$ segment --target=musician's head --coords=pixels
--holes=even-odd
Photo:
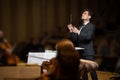
[[[80,60],[79,54],[75,49],[73,44],[70,40],[66,39],[62,39],[64,40],[59,41],[56,45],[57,54],[56,57],[51,60],[50,70],[50,74],[55,75],[53,76],[62,75],[68,75],[72,74],[72,75],[76,76],[77,72],[78,73],[80,61],[79,58]]]
[[[61,50],[64,49],[62,50],[67,49],[74,49],[74,45],[71,40],[67,39],[63,39],[61,40],[57,43],[55,47],[57,51]]]

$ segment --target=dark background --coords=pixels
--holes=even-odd
[[[92,10],[95,15],[93,21],[96,27],[96,29],[94,41],[94,47],[98,58],[102,56],[103,57],[103,61],[100,68],[105,70],[107,69],[111,70],[115,68],[113,65],[116,65],[117,60],[120,55],[120,29],[120,8],[119,10],[120,4],[120,0],[0,0],[0,27],[4,32],[5,36],[13,45],[18,42],[23,41],[27,41],[32,37],[39,37],[43,39],[43,38],[47,40],[54,40],[52,41],[53,43],[55,39],[60,39],[65,38],[68,36],[67,23],[68,25],[70,21],[70,17],[72,14],[72,21],[73,25],[78,26],[79,26],[81,15],[81,11],[86,8],[88,8]],[[107,62],[107,65],[103,65],[106,64]],[[112,55],[112,60],[111,58]]]

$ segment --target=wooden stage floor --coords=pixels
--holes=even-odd
[[[97,71],[98,79],[99,80],[110,80],[111,77],[114,77],[120,75],[120,74],[113,72],[101,71]],[[90,74],[88,72],[89,80],[92,80]]]

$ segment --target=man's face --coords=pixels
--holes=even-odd
[[[84,20],[88,20],[92,17],[90,16],[88,11],[84,11],[82,14],[81,19]]]

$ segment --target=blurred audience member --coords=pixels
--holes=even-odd
[[[108,57],[111,55],[110,48],[110,44],[108,42],[107,38],[105,37],[101,39],[98,46],[97,50],[97,54],[101,56]]]
[[[39,38],[31,38],[29,44],[28,42],[27,48],[28,52],[44,52],[44,47],[40,42]]]
[[[75,49],[74,46],[74,45],[71,40],[67,39],[63,39],[57,43],[55,47],[57,51],[62,50],[68,49],[67,50],[71,49]]]

